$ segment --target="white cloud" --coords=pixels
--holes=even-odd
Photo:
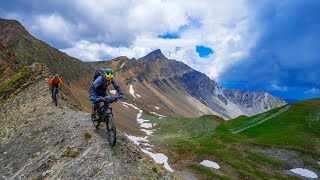
[[[320,93],[320,89],[316,88],[312,88],[304,92],[307,94],[315,94]]]
[[[128,24],[130,30],[141,32],[145,32],[146,30],[152,34],[159,34],[167,32],[173,32],[178,30],[182,26],[187,24],[187,18],[184,7],[179,4],[173,1],[149,0],[143,0],[145,1],[140,1],[140,3],[130,9],[127,19]]]
[[[49,12],[55,12],[50,14],[43,14],[43,12],[34,12],[33,20],[29,23],[33,34],[41,34],[45,41],[53,41],[62,42],[70,46],[62,50],[70,55],[86,61],[101,60],[106,57],[116,57],[122,55],[138,58],[145,55],[155,49],[160,49],[167,57],[185,62],[189,66],[206,74],[213,79],[218,80],[220,75],[228,66],[247,55],[249,50],[254,44],[258,34],[252,26],[254,21],[251,12],[248,8],[245,0],[234,1],[202,0],[204,1],[190,0],[191,1],[177,0],[166,1],[162,0],[120,0],[116,1],[110,0],[97,0],[85,1],[74,0],[70,1],[59,1],[46,8],[51,8]],[[207,58],[202,58],[197,55],[195,46],[203,45],[214,50],[214,54],[212,54]],[[180,39],[159,39],[158,35],[166,33],[177,33]],[[63,8],[65,11],[58,11]]]
[[[74,24],[65,20],[61,15],[57,14],[51,14],[49,15],[39,15],[34,18],[34,21],[32,26],[31,27],[31,31],[37,32],[48,38],[58,40],[63,42],[67,42],[71,43],[74,38],[79,31],[83,30],[83,31],[87,29],[84,24],[78,23],[80,24]]]
[[[288,91],[288,87],[284,86],[280,86],[276,84],[271,84],[270,88],[269,89],[269,90],[284,91]]]
[[[124,8],[119,7],[123,5],[123,1],[115,2],[102,1],[98,7],[96,2],[75,2],[77,8],[84,10],[90,20],[96,21],[99,27],[105,26],[105,34],[101,36],[106,38],[105,42],[84,41],[79,40],[74,47],[62,50],[83,60],[98,60],[107,55],[113,57],[124,55],[137,58],[144,56],[149,52],[155,49],[161,49],[164,54],[169,58],[179,60],[184,62],[193,68],[207,74],[211,78],[218,80],[220,74],[227,66],[244,57],[248,54],[249,49],[254,45],[257,34],[251,31],[251,26],[254,20],[249,17],[250,13],[243,1],[200,1],[159,1],[161,0],[151,1],[146,0],[137,2],[133,1],[126,2]],[[194,47],[198,45],[203,45],[214,50],[214,54],[205,59],[198,56]],[[168,32],[178,32],[180,39],[160,39],[156,36]],[[108,38],[121,41],[131,41],[128,45],[124,44],[116,47],[109,43]],[[84,42],[90,48],[81,48]],[[193,24],[193,20],[198,21],[198,25]]]
[[[63,49],[59,49],[64,52],[65,52],[71,56],[76,57],[84,61],[91,61],[110,60],[108,59],[104,59],[101,57],[112,56],[110,57],[126,56],[129,58],[137,57],[141,57],[150,52],[150,49],[143,47],[133,46],[128,48],[126,47],[113,47],[103,43],[91,43],[88,41],[83,40],[78,42],[73,46],[74,47]]]

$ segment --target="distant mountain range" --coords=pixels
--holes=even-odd
[[[10,20],[0,19],[0,83],[11,77],[25,66],[30,65],[34,62],[39,62],[46,65],[51,73],[58,73],[65,81],[67,85],[65,89],[66,93],[72,98],[84,109],[90,111],[90,103],[88,100],[88,91],[95,69],[110,67],[114,69],[116,73],[116,77],[125,93],[126,101],[149,111],[154,111],[155,106],[159,108],[159,113],[171,116],[195,117],[207,114],[213,114],[218,115],[226,119],[234,118],[240,115],[252,116],[286,104],[286,102],[265,92],[260,91],[250,92],[239,90],[232,90],[223,88],[204,74],[193,69],[187,65],[179,61],[167,59],[160,50],[156,50],[141,58],[137,59],[130,59],[126,57],[119,57],[109,61],[93,62],[83,62],[66,54],[31,36],[19,22]],[[118,107],[120,113],[122,107]],[[124,119],[131,117],[123,116]]]

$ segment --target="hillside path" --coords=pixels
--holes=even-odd
[[[277,112],[268,117],[263,119],[256,123],[249,126],[243,128],[239,130],[233,131],[232,134],[236,134],[252,127],[262,123],[278,115],[283,113],[288,110],[291,106],[292,105],[287,105],[286,107],[282,108]]]

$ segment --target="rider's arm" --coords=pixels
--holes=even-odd
[[[102,80],[103,80],[101,76],[99,76],[93,83],[90,88],[90,96],[98,97],[96,96],[98,96],[97,87],[101,84]]]
[[[123,93],[120,87],[117,82],[113,77],[112,79],[112,83],[114,87],[114,88],[118,93],[119,95],[123,95]]]
[[[64,85],[64,84],[61,78],[59,78],[59,83],[61,86],[62,88]]]
[[[52,86],[53,82],[53,78],[51,78],[48,84],[48,86]]]

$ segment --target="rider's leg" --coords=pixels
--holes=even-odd
[[[94,113],[98,110],[99,106],[99,102],[93,102],[92,105],[92,114],[96,114]]]
[[[94,121],[100,117],[98,117],[96,116],[96,112],[99,107],[99,102],[92,102],[92,111],[91,120]]]
[[[53,92],[53,84],[50,88],[52,97],[52,101],[54,101]]]
[[[55,91],[54,93],[58,94],[58,85],[59,84],[55,85],[56,90]]]

